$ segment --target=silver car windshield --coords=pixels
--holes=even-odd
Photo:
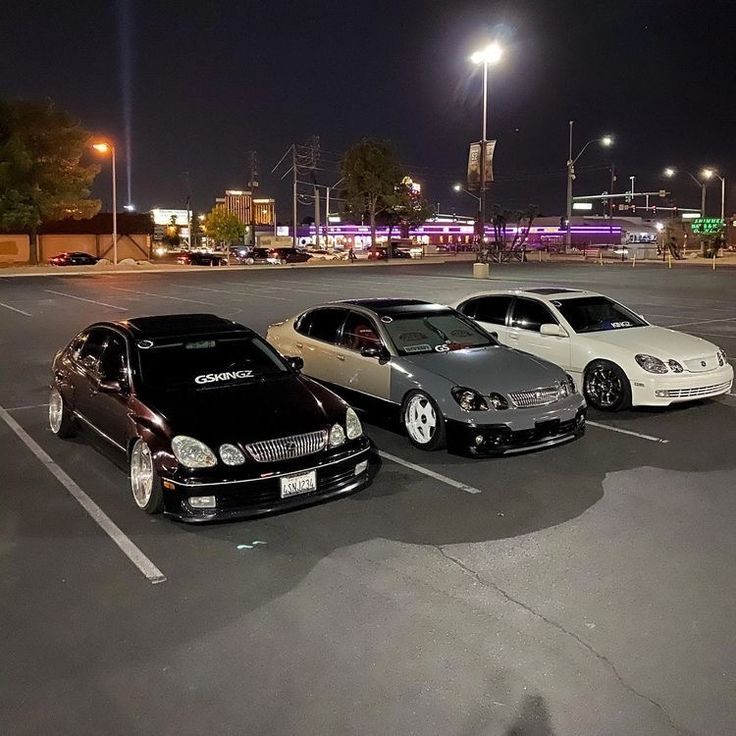
[[[404,355],[434,352],[443,352],[473,348],[485,347],[497,344],[489,335],[453,311],[442,312],[406,314],[394,316],[388,322],[384,317],[382,321],[398,353]]]
[[[557,308],[576,333],[583,333],[610,330],[615,330],[646,326],[646,322],[625,307],[602,296],[565,299],[553,302]]]

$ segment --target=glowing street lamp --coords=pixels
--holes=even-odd
[[[574,166],[577,161],[591,144],[598,143],[604,147],[609,147],[613,145],[614,141],[613,136],[607,134],[587,141],[577,155],[573,158],[573,131],[574,121],[569,121],[569,154],[567,162],[567,190],[566,213],[566,233],[565,238],[566,250],[571,246],[571,227],[573,192],[573,182],[575,177]]]
[[[112,207],[113,229],[112,237],[113,243],[113,260],[114,264],[118,264],[117,237],[117,215],[116,211],[117,207],[116,170],[116,162],[115,147],[111,143],[105,142],[98,142],[91,145],[93,149],[102,154],[111,153],[112,175]]]
[[[705,217],[706,193],[706,183],[699,180],[695,175],[688,171],[685,172],[697,186],[701,187],[701,211],[700,216]],[[664,169],[664,175],[669,178],[672,178],[677,175],[678,171],[672,167],[668,167]],[[707,180],[713,174],[706,175],[704,170],[701,174]]]
[[[463,187],[460,183],[453,184],[453,190],[456,192],[463,192],[467,194],[475,199],[480,202],[480,197],[472,192]]]
[[[701,176],[708,180],[714,177],[720,179],[721,183],[721,215],[720,213],[721,220],[725,220],[725,177],[720,176],[716,170],[711,168],[706,168],[701,172]]]
[[[482,49],[476,51],[471,55],[470,60],[474,65],[483,65],[483,96],[482,119],[482,132],[480,164],[480,196],[478,197],[480,226],[483,240],[485,239],[486,186],[486,171],[487,113],[488,67],[498,65],[503,55],[503,49],[498,43],[494,41]]]

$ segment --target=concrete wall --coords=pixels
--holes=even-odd
[[[0,264],[23,263],[27,263],[29,259],[30,248],[28,236],[23,234],[0,234]]]

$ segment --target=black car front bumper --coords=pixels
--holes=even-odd
[[[582,436],[585,431],[586,408],[580,408],[574,418],[566,421],[555,419],[537,423],[533,429],[523,430],[513,430],[503,424],[469,424],[453,420],[447,420],[448,436],[448,446],[456,451],[480,457],[488,457],[506,455],[542,449],[567,442]]]
[[[201,522],[255,517],[302,507],[358,491],[369,483],[369,463],[371,444],[366,437],[350,442],[350,447],[318,456],[309,456],[283,462],[276,467],[251,463],[241,468],[242,477],[215,478],[211,476],[185,478],[164,478],[164,513],[186,522]],[[292,474],[316,472],[317,490],[285,498],[281,498],[281,479]],[[198,496],[215,496],[215,508],[193,509],[189,499]]]

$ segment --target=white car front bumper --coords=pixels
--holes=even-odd
[[[670,373],[663,375],[654,375],[650,374],[630,376],[633,405],[667,406],[671,404],[718,396],[730,392],[733,384],[734,372],[733,367],[727,363],[715,370],[701,373],[686,372],[679,374]]]

